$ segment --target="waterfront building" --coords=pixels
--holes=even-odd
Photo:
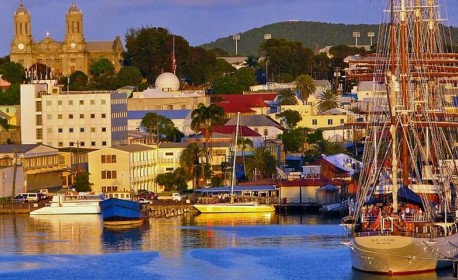
[[[152,146],[141,144],[131,144],[122,146],[101,149],[88,153],[88,157],[90,181],[93,184],[91,188],[95,192],[111,192],[132,191],[136,193],[140,190],[154,190],[155,184],[155,178],[158,173],[156,172],[157,154],[157,148]]]
[[[128,143],[127,122],[127,94],[114,91],[66,91],[56,85],[54,80],[44,83],[22,84],[20,89],[21,111],[21,140],[23,144],[33,144],[42,143],[56,148],[71,147],[77,147],[97,149],[114,146],[124,145]]]
[[[61,175],[66,168],[59,164],[59,151],[55,148],[38,144],[10,144],[8,145],[0,145],[0,175],[2,179],[0,182],[0,197],[11,196],[14,182],[15,188],[15,193],[24,192],[36,192],[40,189],[45,188],[52,188],[62,186]],[[14,179],[14,173],[16,173],[16,178]]]
[[[112,41],[96,41],[90,42],[85,40],[83,25],[83,15],[81,10],[73,3],[66,13],[65,29],[66,31],[64,41],[57,41],[50,36],[49,32],[46,33],[46,37],[37,43],[32,37],[32,28],[31,15],[22,2],[16,11],[14,17],[14,24],[15,30],[10,50],[10,58],[12,62],[16,62],[21,64],[27,69],[31,70],[29,74],[32,79],[51,79],[52,77],[35,77],[34,70],[31,65],[40,64],[45,65],[50,71],[53,77],[64,76],[68,76],[76,71],[81,71],[88,74],[90,67],[93,62],[102,58],[108,59],[113,65],[116,72],[120,70],[122,66],[122,54],[124,50],[120,37],[118,36]]]

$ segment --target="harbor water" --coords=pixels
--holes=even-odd
[[[337,218],[327,218],[317,215],[241,214],[196,215],[190,213],[185,215],[169,218],[151,219],[148,225],[142,228],[123,230],[108,230],[104,229],[99,215],[36,216],[20,215],[0,215],[0,279],[190,279],[344,279],[453,279],[451,269],[432,273],[398,277],[393,277],[363,273],[352,269],[349,251],[341,242],[346,240],[346,235]]]

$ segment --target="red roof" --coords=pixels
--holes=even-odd
[[[283,187],[287,187],[306,186],[323,186],[331,183],[330,182],[329,180],[324,178],[303,178],[299,179],[290,181],[282,181],[279,185],[279,186]]]
[[[255,111],[251,109],[247,106],[244,104],[239,103],[241,102],[232,102],[225,101],[221,102],[215,102],[215,106],[216,105],[222,108],[226,114],[233,113],[238,113],[236,112],[245,113],[254,113]]]
[[[236,125],[227,125],[223,126],[217,126],[213,127],[213,132],[227,134],[235,134],[236,130]],[[253,130],[246,126],[240,126],[239,129],[239,136],[242,137],[257,137],[261,136],[261,135]]]
[[[221,94],[216,96],[221,97],[223,101],[234,102],[251,108],[254,107],[269,107],[266,102],[269,102],[274,100],[278,94],[276,93],[265,93],[261,94],[250,94],[246,95],[240,94]]]

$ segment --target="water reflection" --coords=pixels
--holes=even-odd
[[[104,229],[99,215],[30,216],[26,215],[0,215],[0,279],[33,279],[37,275],[43,275],[43,279],[54,279],[73,272],[77,280],[81,278],[81,266],[90,267],[87,278],[96,275],[104,275],[108,278],[119,279],[121,269],[125,269],[124,278],[151,279],[196,279],[192,276],[200,275],[202,279],[215,279],[215,275],[230,275],[226,279],[231,275],[240,275],[239,279],[251,278],[258,279],[394,279],[389,277],[363,273],[351,269],[348,249],[340,243],[346,236],[337,219],[325,219],[317,215],[240,214],[234,215],[188,215],[165,219],[151,219],[146,227],[123,230],[114,230]],[[451,271],[404,277],[402,279],[444,279],[450,276]],[[10,278],[4,276],[12,270]]]

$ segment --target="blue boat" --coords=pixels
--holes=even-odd
[[[128,227],[132,226],[141,225],[144,223],[146,217],[142,208],[142,205],[136,201],[126,200],[115,198],[109,198],[109,199],[102,201],[99,203],[102,216],[105,227]]]

